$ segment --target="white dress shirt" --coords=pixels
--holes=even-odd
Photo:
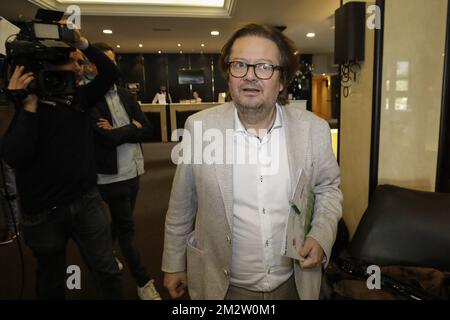
[[[98,184],[107,184],[131,179],[144,173],[144,160],[141,147],[139,143],[125,143],[116,147],[117,153],[117,158],[118,174],[98,174]],[[105,97],[108,107],[112,117],[112,128],[118,128],[130,124],[130,119],[121,101],[116,88],[114,87],[113,89],[109,90]]]
[[[167,104],[166,97],[166,93],[158,93],[160,92],[156,93],[154,98],[152,102],[153,103],[163,104]]]
[[[239,119],[237,111],[235,113],[235,122],[233,180],[234,213],[233,226],[231,273],[230,280],[232,285],[254,291],[270,292],[289,279],[293,272],[292,259],[281,256],[281,244],[290,208],[289,199],[291,193],[290,176],[287,154],[285,132],[281,107],[277,104],[276,111],[276,118],[272,129],[260,140],[257,136],[246,130]],[[246,163],[242,164],[244,157]]]

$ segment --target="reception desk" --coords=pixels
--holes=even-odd
[[[169,105],[170,113],[170,120],[171,132],[177,129],[184,127],[184,122],[188,116],[196,112],[211,108],[221,104],[222,103],[216,103],[212,102],[210,103],[174,103]],[[176,139],[171,141],[178,141],[178,137]]]
[[[168,105],[154,104],[146,103],[140,104],[141,108],[144,113],[155,113],[159,114],[159,119],[161,131],[161,142],[168,142],[173,131],[179,128],[183,128],[185,119],[190,115],[196,112],[204,110],[222,104],[220,103],[212,103],[173,103]],[[170,119],[170,122],[167,120]]]
[[[164,142],[168,142],[168,135],[167,120],[167,116],[166,105],[156,104],[140,104],[141,108],[144,113],[155,113],[159,114],[160,127],[161,133],[161,141]]]
[[[174,130],[183,128],[187,117],[194,113],[220,105],[223,103],[212,102],[210,103],[174,103],[169,105],[151,104],[141,104],[142,111],[145,113],[154,113],[159,115],[159,119],[161,132],[161,142],[178,141],[177,136],[173,141],[171,138],[171,134]],[[337,155],[337,129],[337,119],[327,120],[332,130],[333,148],[335,155]],[[299,108],[305,110],[306,108],[306,101],[290,101],[289,107]],[[158,120],[153,120],[156,127],[155,121]]]

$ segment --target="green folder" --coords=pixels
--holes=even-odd
[[[305,215],[304,231],[305,237],[307,236],[311,229],[312,218],[314,209],[315,196],[314,196],[313,192],[309,192],[307,201],[307,205]]]

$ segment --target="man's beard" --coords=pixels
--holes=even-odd
[[[276,102],[270,103],[269,104],[262,102],[256,105],[243,104],[240,101],[234,100],[234,105],[235,105],[240,116],[244,117],[247,123],[257,123],[263,120],[268,118],[271,114]]]

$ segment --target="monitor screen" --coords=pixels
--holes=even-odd
[[[52,39],[59,40],[60,38],[58,25],[54,24],[39,23],[35,23],[34,25],[34,29],[35,37],[39,39]]]
[[[181,69],[178,72],[178,83],[181,84],[204,84],[204,74],[203,70]]]

